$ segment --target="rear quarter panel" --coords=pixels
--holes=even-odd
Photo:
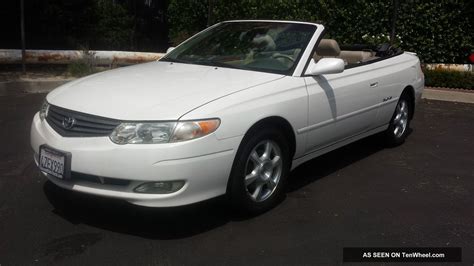
[[[406,87],[410,86],[415,87],[419,86],[420,81],[419,66],[419,61],[417,57],[411,54],[405,53],[400,55],[368,65],[368,66],[372,65],[372,75],[379,80],[379,86],[377,90],[377,95],[380,105],[374,126],[377,127],[386,124],[388,124],[393,114],[399,98]]]

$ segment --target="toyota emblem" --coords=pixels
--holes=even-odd
[[[74,125],[76,121],[75,120],[73,117],[64,117],[62,123],[63,128],[67,129],[71,129]]]

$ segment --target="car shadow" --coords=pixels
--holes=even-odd
[[[191,236],[208,231],[221,226],[232,220],[238,220],[239,218],[231,213],[225,206],[225,198],[221,197],[190,205],[181,207],[167,208],[152,208],[136,206],[124,201],[120,200],[94,196],[70,191],[63,189],[57,186],[50,181],[45,181],[43,188],[44,192],[48,200],[54,207],[54,213],[74,224],[85,224],[106,230],[139,236],[152,239],[177,239]]]
[[[313,159],[300,165],[291,172],[288,184],[287,191],[289,193],[296,191],[307,185],[331,174],[373,154],[384,149],[396,148],[398,146],[387,146],[384,140],[385,137],[383,132],[362,139]],[[407,137],[409,137],[413,132],[413,128],[408,128]]]
[[[54,207],[54,213],[74,224],[84,224],[110,231],[134,235],[151,239],[176,239],[185,238],[212,230],[230,222],[245,221],[254,217],[234,212],[228,205],[225,196],[182,207],[166,208],[151,208],[136,206],[120,200],[98,197],[69,191],[61,188],[48,181],[42,187],[48,200]],[[345,167],[386,148],[381,140],[382,136],[378,134],[358,141],[307,162],[292,171],[289,179],[287,192],[290,193],[331,174]]]
[[[385,148],[381,140],[382,136],[376,135],[358,141],[330,152],[304,163],[296,168],[291,172],[290,179],[288,183],[287,192],[291,193],[291,192],[296,191],[307,185],[331,174],[347,166],[373,154]]]

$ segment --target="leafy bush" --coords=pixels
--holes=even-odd
[[[65,49],[77,49],[83,47],[97,49],[114,49],[121,50],[130,48],[135,28],[134,18],[125,1],[101,0],[78,0],[72,1],[50,0],[37,0],[33,1],[26,1],[26,16],[27,30],[26,34],[28,42],[29,48],[38,49],[50,49],[54,48]]]
[[[448,70],[441,70],[438,69],[434,70],[424,70],[425,78],[425,86],[436,87],[460,88],[469,89],[474,89],[474,73],[469,71],[465,72],[456,71]]]
[[[94,67],[87,63],[83,61],[78,61],[80,62],[74,62],[68,65],[67,68],[67,73],[72,76],[75,77],[80,77],[84,76],[89,75],[95,72],[94,69]]]
[[[239,1],[227,0],[191,0],[187,1],[171,0],[168,9],[168,21],[170,25],[170,38],[172,43],[176,44],[193,34],[203,29],[208,25],[219,21],[235,19],[272,19],[309,21],[323,23],[328,30],[329,37],[334,38],[342,44],[363,44],[368,42],[362,36],[389,36],[392,28],[393,0],[356,0],[352,1],[334,0],[244,0]],[[474,38],[471,32],[474,21],[474,1],[466,0],[421,1],[405,0],[400,2],[397,13],[396,30],[397,38],[396,42],[404,50],[416,52],[424,63],[466,63],[468,55],[474,47]]]
[[[122,5],[109,1],[97,1],[95,9],[97,21],[94,34],[96,37],[95,41],[97,45],[104,47],[109,47],[113,49],[123,50],[130,46],[130,43],[132,39],[133,27],[133,18],[129,15],[127,10]]]
[[[391,43],[390,36],[385,34],[374,35],[370,35],[366,34],[367,35],[363,35],[362,38],[366,43],[367,44],[374,46],[378,45],[382,43]],[[400,35],[396,35],[393,42],[393,45],[398,46],[400,46],[403,42],[401,39]]]
[[[83,50],[84,57],[82,60],[75,62],[72,63],[67,66],[67,73],[72,76],[76,77],[80,77],[88,75],[95,73],[100,71],[96,68],[96,64],[95,53],[91,52],[86,49]]]
[[[399,22],[397,25],[397,31],[404,42],[402,47],[404,50],[416,52],[424,63],[467,63],[467,59],[469,54],[473,48],[474,41],[472,32],[474,13],[474,1],[469,0],[461,1],[436,1],[400,1],[401,5],[399,15]]]

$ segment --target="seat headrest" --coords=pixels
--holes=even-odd
[[[317,48],[316,49],[316,54],[320,56],[339,56],[339,55],[341,51],[339,46],[337,42],[333,39],[321,39],[321,40]]]

